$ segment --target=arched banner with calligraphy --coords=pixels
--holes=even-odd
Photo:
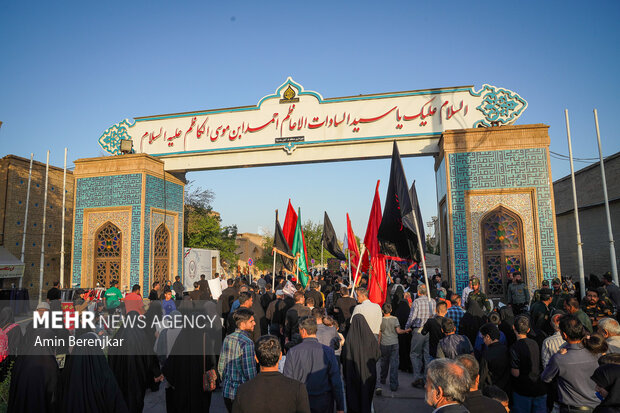
[[[133,122],[126,120],[112,126],[98,139],[103,149],[112,154],[120,154],[120,139],[132,139],[134,151],[164,158],[168,170],[188,170],[385,157],[390,157],[392,140],[407,141],[411,143],[402,147],[403,155],[430,154],[437,151],[437,140],[445,130],[508,125],[514,123],[527,107],[527,102],[516,93],[506,89],[485,85],[477,91],[472,86],[377,94],[325,99],[317,92],[306,90],[289,77],[275,92],[260,99],[258,105],[135,118]],[[243,157],[240,153],[251,153],[261,156]]]

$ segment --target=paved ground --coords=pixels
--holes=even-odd
[[[411,387],[412,375],[406,373],[400,372],[399,377],[400,388],[395,392],[391,392],[388,385],[382,385],[383,391],[381,396],[375,396],[373,400],[374,410],[377,413],[386,413],[415,411],[415,413],[429,413],[434,410],[424,402],[424,390]],[[165,394],[163,390],[163,386],[160,386],[160,391],[156,393],[147,392],[145,403],[144,413],[166,413],[165,408]],[[212,398],[210,413],[226,413],[226,411],[221,391],[215,391]]]

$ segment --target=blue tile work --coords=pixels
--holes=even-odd
[[[150,270],[150,224],[151,208],[157,208],[180,213],[179,214],[178,242],[179,248],[176,267],[178,271],[176,275],[182,276],[183,250],[183,206],[184,199],[183,186],[169,181],[165,182],[165,197],[164,194],[164,180],[150,175],[146,175],[145,220],[145,242],[143,254],[144,260],[144,280],[143,278],[144,293],[149,294],[147,289],[150,282],[149,278]]]
[[[142,174],[128,174],[126,175],[119,175],[83,178],[78,179],[76,185],[76,196],[74,230],[73,261],[73,276],[72,283],[80,283],[82,267],[82,244],[83,222],[83,212],[85,208],[109,207],[114,206],[132,206],[131,249],[130,284],[138,283],[139,267],[140,235],[140,214],[141,204]]]
[[[553,219],[546,149],[542,148],[459,153],[449,154],[449,175],[451,190],[456,286],[459,292],[467,285],[468,273],[468,254],[464,190],[532,187],[536,190],[539,232],[541,249],[542,272],[545,279],[551,279],[557,276],[556,256]]]

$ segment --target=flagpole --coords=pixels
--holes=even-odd
[[[276,267],[276,263],[277,251],[275,247],[273,249],[273,257],[274,255],[273,263],[272,282],[272,290],[275,294],[275,289]]]
[[[32,174],[33,156],[32,152],[31,154],[28,183],[25,209],[24,224],[23,229],[24,227],[23,234],[22,242],[21,259],[22,263],[25,264],[25,252],[26,236],[28,221],[28,212],[29,202],[31,183]],[[23,281],[24,274],[22,274],[19,281],[19,287],[21,290]]]
[[[576,229],[577,247],[577,253],[579,274],[580,286],[580,298],[585,296],[585,281],[583,261],[582,247],[578,211],[578,205],[575,181],[573,161],[572,148],[569,121],[568,110],[565,108],[565,117],[566,123],[568,144],[570,165],[572,181],[572,186],[574,206],[574,213]]]
[[[425,253],[424,255],[422,240],[421,240],[419,227],[417,219],[417,215],[416,211],[413,211],[414,225],[415,225],[417,240],[418,238],[418,243],[422,260],[424,275],[425,277],[425,281],[427,292],[429,299],[431,298],[430,291],[429,283],[428,281],[426,264],[425,259]]]
[[[357,285],[360,269],[361,264],[363,256],[364,252],[365,254],[366,248],[365,246],[362,242],[361,246],[360,259],[359,257],[358,263],[356,268],[356,272],[353,287],[352,286],[353,293],[355,290],[355,286]],[[355,292],[354,295],[356,296]]]
[[[351,266],[350,249],[347,249],[348,253],[348,265],[349,281],[349,285],[351,285],[352,281]]]
[[[46,217],[47,207],[48,189],[49,167],[49,158],[50,152],[48,149],[47,154],[46,167],[45,182],[44,205],[42,223],[41,255],[40,259],[39,294],[38,301],[41,302],[42,300],[42,285],[44,277],[44,273],[45,241]]]
[[[323,256],[323,234],[322,232],[321,239],[321,275],[323,272],[323,261],[324,263]]]
[[[613,281],[618,286],[618,274],[614,242],[610,213],[606,180],[604,164],[601,145],[597,110],[594,108],[594,114],[596,129],[598,144],[603,189],[605,204],[607,222],[609,242],[611,266],[611,270]]]
[[[64,286],[64,278],[65,256],[65,223],[66,189],[66,184],[67,162],[67,148],[65,148],[64,157],[63,187],[63,193],[62,216],[61,244],[60,276],[60,288],[62,289]]]

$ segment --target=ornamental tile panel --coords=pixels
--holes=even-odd
[[[146,175],[146,186],[145,213],[148,218],[152,215],[151,208],[157,208],[178,213],[178,217],[179,227],[177,233],[177,238],[179,247],[176,253],[176,257],[178,265],[174,265],[176,275],[182,276],[183,251],[181,247],[183,244],[183,212],[184,190],[183,186],[169,181],[165,181],[165,191],[166,197],[164,197],[164,180],[150,175]],[[151,224],[150,219],[145,219],[145,244],[142,252],[144,260],[143,286],[150,284],[151,264]]]
[[[528,149],[490,151],[455,153],[449,154],[449,175],[451,190],[452,214],[456,285],[459,291],[466,286],[469,273],[467,228],[464,198],[464,191],[484,189],[517,188],[535,188],[540,247],[543,279],[553,279],[557,273],[557,267],[549,177],[546,148],[532,148]]]
[[[140,211],[142,187],[142,174],[126,174],[124,175],[116,175],[82,178],[77,179],[76,188],[73,258],[73,271],[72,284],[80,283],[82,278],[82,262],[84,242],[83,235],[84,218],[83,213],[85,208],[100,208],[126,206],[132,206],[131,225],[131,234],[130,283],[138,282],[140,241]]]

